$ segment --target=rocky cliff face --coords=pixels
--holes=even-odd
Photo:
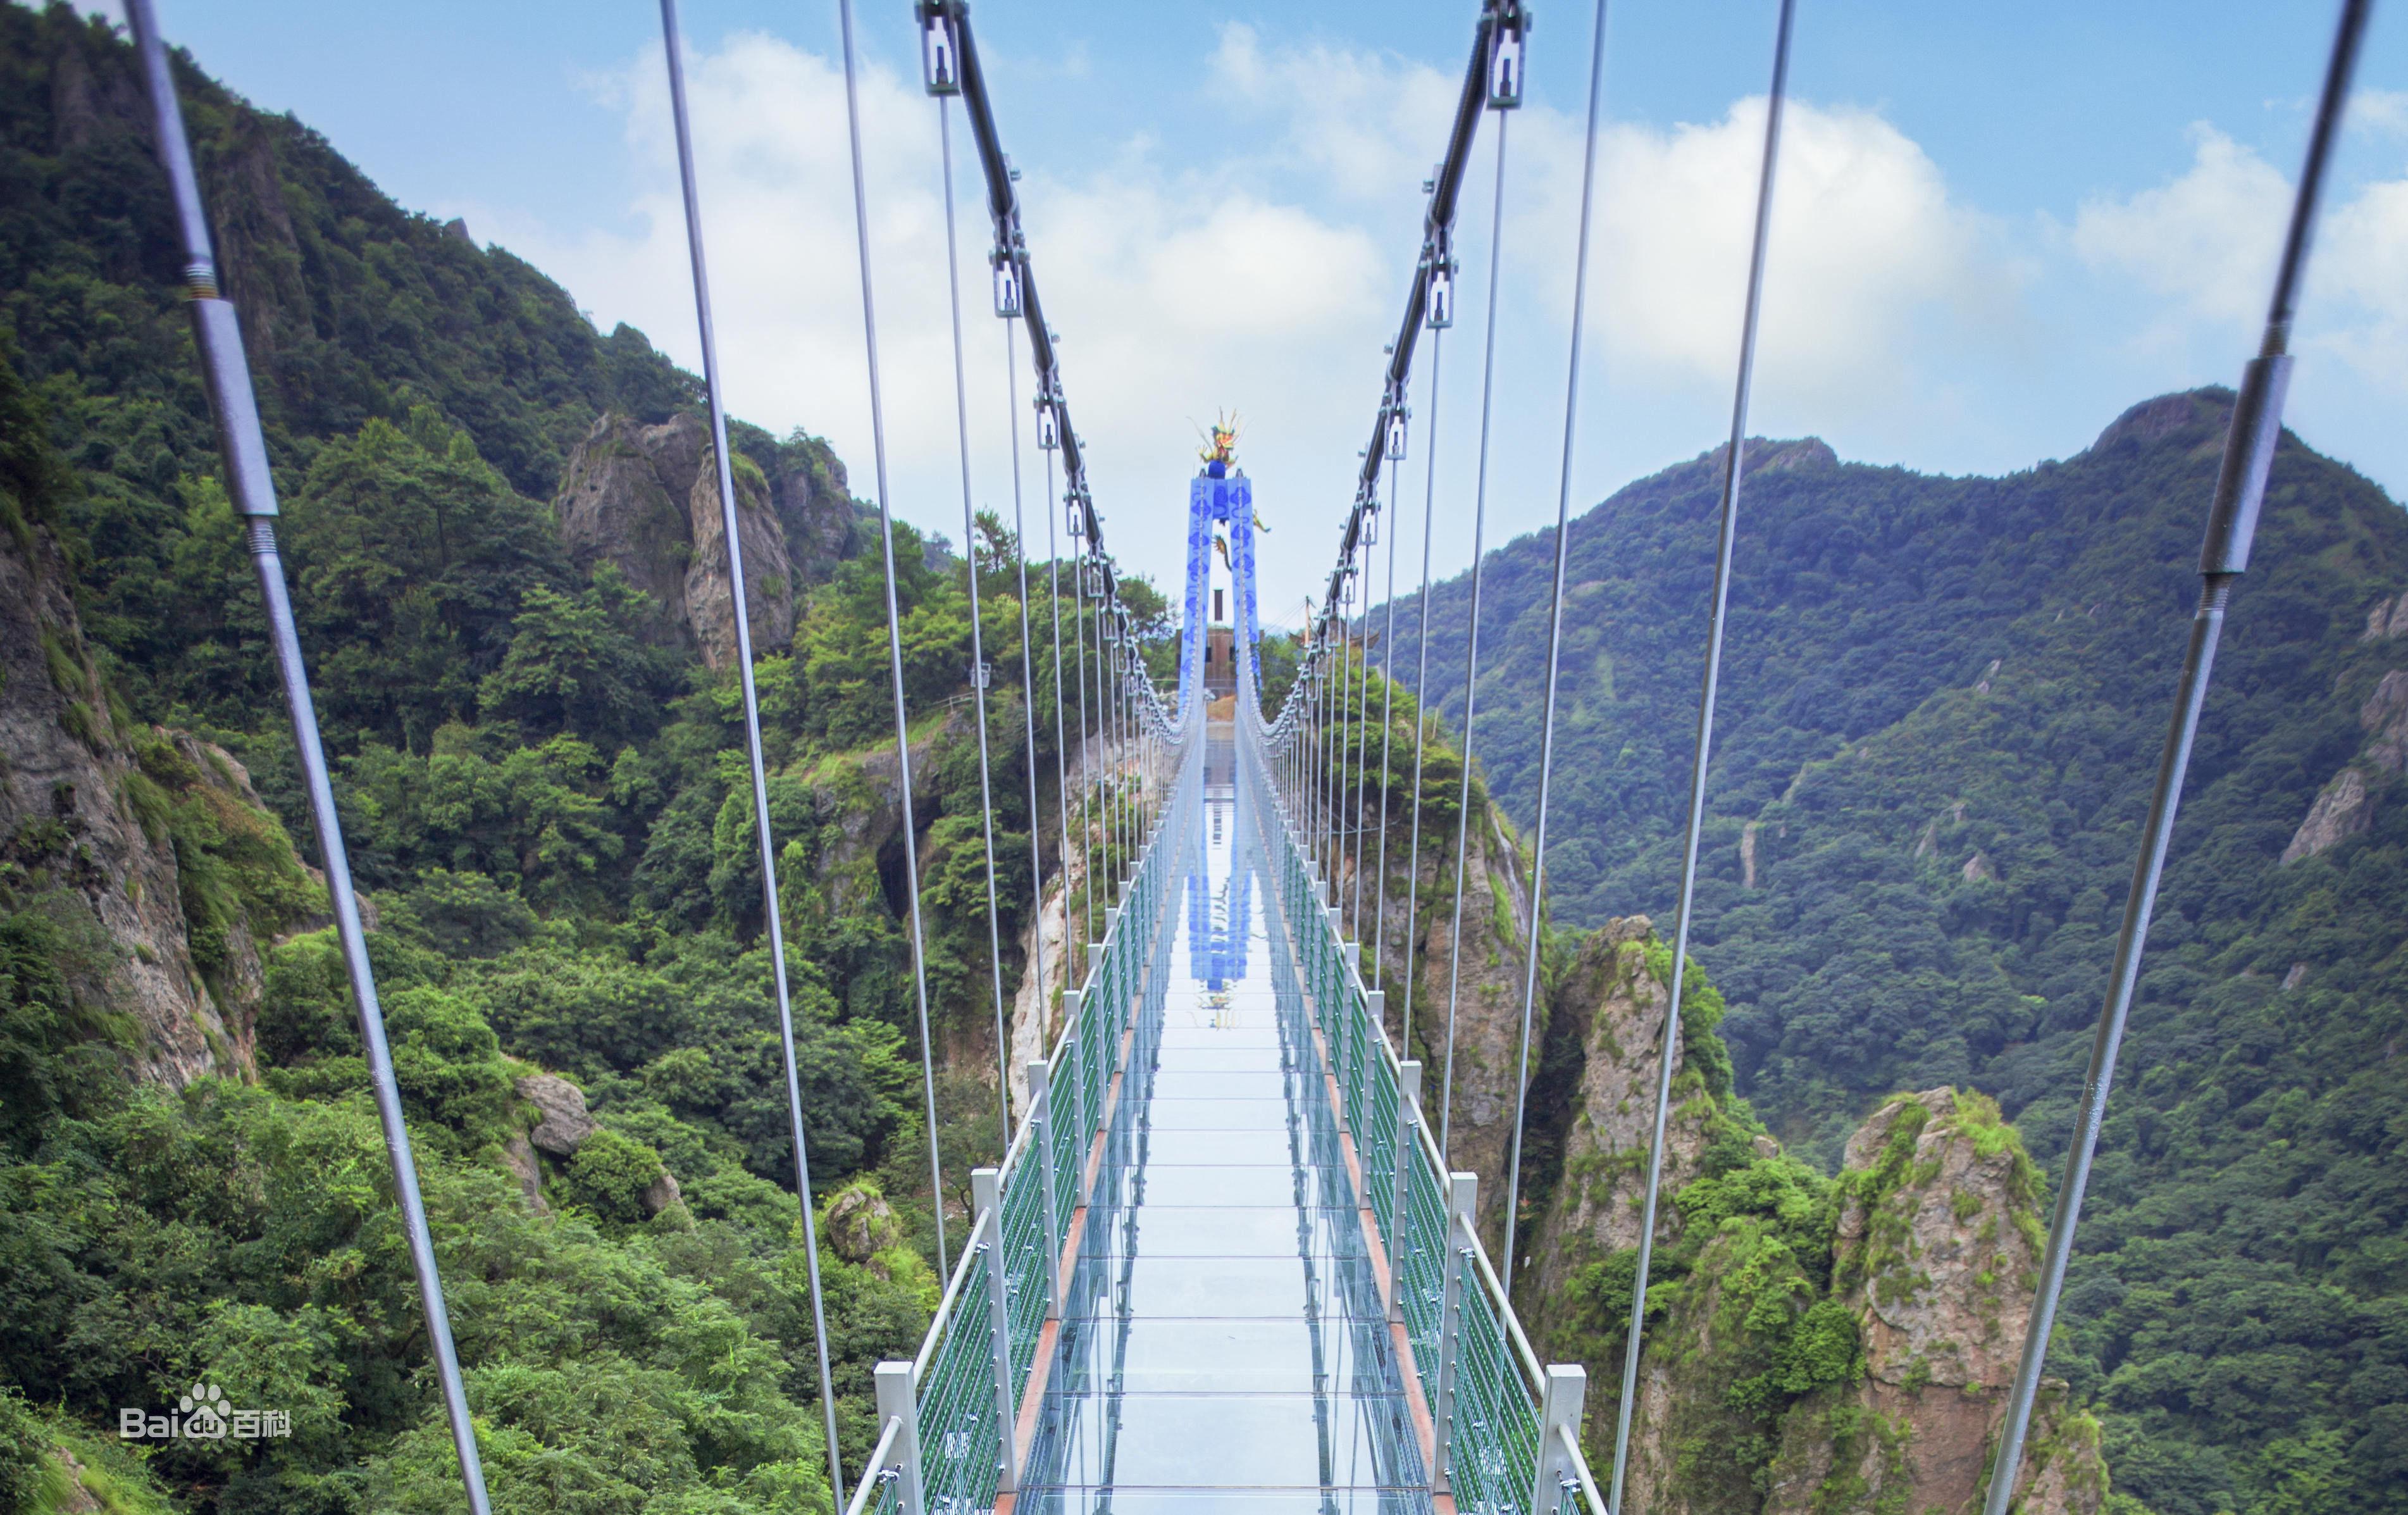
[[[2364,735],[2361,749],[2319,792],[2280,858],[2285,865],[2315,856],[2371,828],[2380,794],[2408,765],[2408,668],[2385,671],[2359,708],[2358,724]],[[2391,601],[2379,602],[2370,613],[2366,642],[2379,642],[2408,633],[2408,596],[2402,596],[2396,613]]]
[[[1819,1515],[1843,1510],[1970,1510],[1978,1504],[2022,1345],[2042,1245],[2039,1176],[1992,1101],[1944,1088],[1891,1100],[1851,1138],[1841,1183],[1832,1293],[1855,1322],[1862,1364],[1855,1381],[1818,1392],[1792,1407],[1784,1420],[1766,1510]],[[2095,1512],[2107,1492],[2095,1423],[2064,1408],[2060,1384],[2034,1418],[2021,1510]]]
[[[1944,1088],[1889,1101],[1853,1136],[1836,1182],[1790,1159],[1727,1091],[1727,1062],[1711,1023],[1719,1000],[1693,969],[1698,996],[1675,1043],[1674,1096],[1625,1495],[1632,1507],[1674,1515],[1834,1515],[1840,1511],[1969,1511],[1976,1507],[2025,1330],[2041,1241],[2039,1176],[1991,1100]],[[1610,1460],[1668,995],[1668,951],[1642,917],[1613,921],[1584,941],[1551,993],[1557,1037],[1579,1046],[1559,1176],[1534,1223],[1517,1304],[1543,1358],[1584,1361],[1593,1379],[1585,1440],[1601,1470]],[[2051,1515],[2092,1515],[2108,1489],[2095,1421],[2065,1407],[2060,1384],[2036,1415],[2018,1508]]]
[[[707,426],[691,413],[651,426],[617,413],[605,413],[572,452],[552,505],[564,542],[580,569],[612,563],[653,602],[653,632],[660,641],[693,646],[713,671],[731,666],[736,636],[723,517]],[[774,480],[739,454],[733,469],[752,635],[758,653],[781,650],[792,641],[797,588],[824,579],[853,546],[853,517],[841,468],[831,460],[783,469]]]
[[[0,889],[22,904],[45,894],[90,914],[116,959],[104,982],[81,986],[82,992],[130,1014],[136,1032],[127,1050],[141,1077],[179,1087],[208,1072],[251,1073],[252,1018],[264,986],[259,954],[267,938],[320,907],[320,894],[278,822],[262,807],[246,773],[226,753],[185,735],[131,725],[113,702],[84,642],[63,557],[46,527],[29,524],[21,534],[0,535]]]
[[[1424,1108],[1436,1121],[1446,1095],[1445,1052],[1450,992],[1455,1015],[1450,1161],[1455,1169],[1479,1175],[1479,1226],[1492,1251],[1502,1245],[1512,1132],[1514,1121],[1527,935],[1531,907],[1514,840],[1498,812],[1483,804],[1469,833],[1459,942],[1453,935],[1453,857],[1425,858],[1423,887],[1423,981],[1416,998],[1416,1039],[1425,1047]],[[1533,1039],[1544,1034],[1546,1005],[1533,1008]]]
[[[1543,1330],[1554,1303],[1563,1299],[1576,1270],[1600,1258],[1638,1247],[1659,1058],[1670,997],[1665,973],[1670,955],[1644,916],[1613,920],[1587,938],[1551,996],[1560,1032],[1579,1042],[1582,1057],[1557,1190],[1533,1234],[1533,1262],[1526,1306]],[[1717,1110],[1699,1075],[1686,1067],[1682,1037],[1674,1037],[1674,1100],[1668,1125],[1662,1192],[1675,1194],[1698,1176]],[[1679,1214],[1668,1204],[1659,1209],[1658,1240],[1668,1238]]]

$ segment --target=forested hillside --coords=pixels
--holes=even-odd
[[[684,1512],[828,1508],[809,1308],[733,669],[731,603],[697,385],[632,329],[597,335],[564,291],[523,263],[395,206],[300,123],[262,114],[185,65],[180,79],[227,279],[248,335],[284,511],[280,528],[358,876],[376,915],[372,948],[497,1508]],[[350,1005],[297,795],[287,727],[178,296],[179,262],[126,45],[68,7],[0,7],[0,572],[8,609],[0,747],[0,1509],[452,1510],[459,1496]],[[804,1085],[804,1113],[827,1232],[831,1341],[849,1457],[866,1453],[872,1362],[915,1349],[938,1289],[900,862],[915,849],[925,883],[947,1203],[997,1145],[965,557],[897,529],[920,833],[902,835],[875,527],[824,442],[733,427]],[[1018,680],[998,678],[991,703],[1007,986],[1018,981],[1031,887]],[[209,1383],[237,1406],[288,1412],[290,1436],[252,1442],[119,1442],[120,1409],[165,1410]],[[1018,671],[1018,544],[991,522],[975,546],[991,660]]]
[[[498,1508],[663,1515],[829,1508],[734,671],[725,665],[737,613],[764,653],[759,671],[842,1421],[856,1463],[870,1429],[869,1365],[918,1340],[933,1302],[933,1219],[996,1156],[979,773],[966,671],[968,570],[981,574],[993,704],[1005,983],[1019,980],[1033,915],[1017,673],[1019,545],[994,522],[959,550],[898,532],[918,834],[906,835],[886,699],[885,592],[843,465],[818,438],[732,427],[750,587],[732,604],[697,388],[638,332],[595,332],[567,294],[526,265],[384,198],[325,141],[184,69],[181,79],[231,295],[241,308],[286,513],[280,527]],[[0,5],[0,1510],[448,1511],[458,1505],[381,1145],[177,284],[181,279],[127,48],[65,6]],[[1929,477],[1842,463],[1816,441],[1756,444],[1743,516],[1696,950],[1684,1117],[1698,1125],[1660,1256],[1670,1344],[1744,1315],[1717,1355],[1660,1364],[1670,1398],[1647,1411],[1715,1453],[1641,1475],[1708,1509],[1869,1508],[1904,1487],[1860,1432],[1899,1390],[1945,1421],[1955,1386],[1855,1342],[1870,1330],[1894,1221],[1919,1236],[2028,1225],[2059,1157],[2193,592],[2199,527],[2229,397],[2168,396],[2129,411],[2079,456],[2004,479]],[[2117,1491],[2162,1515],[2408,1515],[2408,518],[2363,478],[2291,440],[2237,598],[2052,1366]],[[1631,485],[1574,523],[1562,753],[1549,858],[1553,1011],[1532,1104],[1534,1330],[1604,1364],[1629,1299],[1618,1234],[1630,1142],[1607,1141],[1667,957],[1638,913],[1667,923],[1711,569],[1712,455]],[[1514,836],[1484,826],[1474,873],[1459,1135],[1492,1174],[1509,1138],[1520,922]],[[1490,561],[1475,803],[1527,820],[1551,542],[1529,537]],[[115,1435],[124,1407],[167,1408],[198,1383],[283,1411],[291,1435],[252,1444],[155,1443],[147,1453]],[[918,858],[929,922],[945,1192],[932,1195],[901,859]],[[1436,589],[1431,700],[1461,711],[1462,581]],[[2012,1306],[1995,1275],[1970,1273],[1915,1306]],[[1442,747],[1428,773],[1432,834],[1450,834],[1458,759]],[[1417,940],[1443,928],[1442,858],[1425,857]],[[1037,625],[1051,626],[1044,573],[1032,573]]]
[[[1735,1083],[1775,1133],[1829,1169],[1846,1134],[1892,1090],[1955,1085],[1994,1094],[2053,1173],[2077,1093],[2197,582],[2198,543],[2230,397],[2213,389],[2136,406],[2079,456],[2003,479],[1946,479],[1841,463],[1817,440],[1750,445],[1694,951],[1725,996]],[[2238,587],[2089,1204],[2056,1360],[2079,1396],[2103,1406],[2116,1486],[2162,1510],[2408,1508],[2408,517],[2366,479],[2286,439],[2251,571]],[[1712,454],[1633,484],[1574,522],[1548,882],[1558,922],[1670,910],[1710,581],[1719,460]],[[1477,755],[1505,809],[1527,824],[1535,788],[1551,536],[1503,547],[1488,560]],[[1432,705],[1460,713],[1468,581],[1433,589]]]

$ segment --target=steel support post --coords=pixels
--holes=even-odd
[[[1388,1245],[1390,1281],[1387,1320],[1401,1323],[1405,1257],[1410,1231],[1410,1163],[1415,1155],[1423,1064],[1417,1060],[1406,1060],[1399,1063],[1398,1108],[1396,1113],[1391,1183],[1391,1225]]]
[[[877,1413],[882,1428],[888,1422],[899,1422],[898,1433],[890,1444],[887,1466],[896,1469],[899,1479],[899,1508],[902,1515],[924,1515],[924,1495],[922,1482],[917,1407],[912,1378],[913,1365],[910,1361],[886,1361],[877,1364],[873,1369]]]
[[[1015,1492],[1014,1435],[1016,1401],[1012,1381],[1008,1290],[1009,1269],[1003,1240],[1000,1174],[996,1168],[983,1167],[972,1171],[972,1204],[978,1217],[973,1233],[973,1245],[983,1256],[987,1277],[998,1436],[998,1493]]]
[[[1476,1285],[1472,1279],[1471,1252],[1477,1186],[1476,1174],[1460,1172],[1450,1175],[1447,1196],[1447,1230],[1444,1277],[1438,1341],[1440,1356],[1437,1392],[1432,1408],[1435,1451],[1431,1472],[1433,1493],[1450,1492],[1450,1450],[1456,1381],[1460,1365],[1459,1342],[1463,1291]]]
[[[1578,1446],[1586,1382],[1585,1369],[1578,1364],[1547,1364],[1540,1407],[1540,1438],[1531,1499],[1532,1515],[1554,1515],[1561,1508],[1563,1489],[1569,1485],[1572,1468],[1562,1433],[1568,1433],[1573,1446]]]

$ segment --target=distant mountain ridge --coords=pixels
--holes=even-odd
[[[1953,1085],[1995,1094],[2050,1175],[2061,1158],[2198,586],[2197,553],[2231,397],[2215,387],[2156,397],[2126,411],[2084,453],[2001,478],[1943,478],[1841,462],[1817,440],[1749,443],[1693,951],[1724,995],[1736,1086],[1778,1135],[1828,1170],[1847,1134],[1891,1092]],[[2234,1508],[2402,1509],[2408,1485],[2408,516],[2372,482],[2285,434],[2250,573],[2238,584],[2125,1051],[2053,1370],[2117,1413],[2104,1419],[2117,1490],[2184,1515]],[[1547,876],[1554,919],[1579,927],[1641,912],[1670,923],[1703,644],[1720,469],[1719,451],[1638,481],[1573,522]],[[1485,564],[1477,757],[1502,808],[1526,830],[1533,812],[1553,540],[1543,531],[1498,548]],[[1460,717],[1468,582],[1432,587],[1431,704]],[[1399,602],[1397,667],[1414,667],[1418,603]],[[1541,1149],[1571,1114],[1537,1102]]]

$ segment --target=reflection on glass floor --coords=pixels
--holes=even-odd
[[[1202,794],[1186,821],[1184,893],[1170,903],[1178,917],[1166,986],[1142,1010],[1072,1280],[1017,1511],[1286,1509],[1338,1515],[1429,1511],[1428,1486],[1294,966],[1269,899],[1247,796],[1235,790],[1230,743],[1211,743]]]

